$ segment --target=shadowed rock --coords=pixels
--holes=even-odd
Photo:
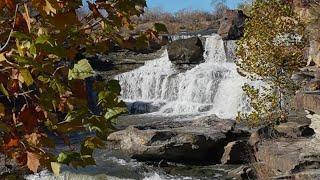
[[[220,27],[218,31],[218,33],[223,39],[228,40],[236,40],[243,36],[245,24],[245,19],[248,18],[241,10],[227,10],[223,15],[222,19],[220,21]]]

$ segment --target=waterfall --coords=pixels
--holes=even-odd
[[[243,109],[244,100],[241,87],[246,80],[237,74],[235,64],[230,59],[233,55],[235,45],[235,41],[225,42],[218,35],[206,36],[205,50],[204,54],[205,62],[198,65],[190,70],[183,72],[177,71],[169,60],[167,51],[166,50],[160,58],[146,62],[145,65],[135,70],[121,74],[116,77],[120,82],[122,89],[122,98],[128,103],[128,107],[131,112],[152,112],[156,114],[169,114],[173,115],[188,114],[199,114],[203,113],[216,114],[221,117],[228,118],[232,118],[236,116],[237,111]]]

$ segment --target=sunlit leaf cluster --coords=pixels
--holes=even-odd
[[[275,123],[286,119],[288,111],[288,104],[297,87],[291,77],[296,72],[302,67],[306,65],[306,58],[304,57],[306,44],[306,38],[304,35],[305,25],[299,20],[291,7],[281,3],[281,0],[257,0],[251,8],[250,13],[251,17],[247,20],[245,30],[244,37],[238,43],[237,56],[239,57],[236,63],[238,67],[238,72],[249,79],[254,82],[264,82],[258,87],[247,84],[242,87],[249,99],[252,110],[250,113],[243,113],[239,112],[237,120],[246,122],[250,125],[257,125],[265,121]]]
[[[59,173],[61,164],[72,165],[73,167],[91,165],[95,164],[92,151],[96,148],[104,148],[104,140],[110,132],[114,130],[115,119],[121,114],[126,113],[126,104],[119,99],[121,89],[117,81],[104,82],[96,79],[95,74],[88,60],[78,57],[80,47],[89,53],[104,52],[108,50],[114,45],[130,49],[143,48],[159,36],[159,31],[167,31],[162,24],[156,24],[154,29],[147,30],[134,37],[123,37],[119,31],[124,28],[131,30],[135,27],[130,20],[130,16],[138,16],[142,14],[146,5],[146,0],[101,0],[89,1],[85,4],[80,0],[1,0],[0,5],[0,138],[1,152],[21,166],[26,167],[33,172],[38,172],[40,167],[44,167],[55,173]],[[84,5],[89,6],[90,12],[80,19],[77,15],[77,10]],[[74,145],[71,139],[71,135],[82,137],[81,146]],[[56,151],[57,143],[65,145],[69,149],[62,152]],[[97,96],[95,101],[88,99],[89,91],[95,91]],[[97,101],[94,105],[99,111],[89,108],[89,103]]]

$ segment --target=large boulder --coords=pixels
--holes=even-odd
[[[203,55],[204,49],[203,45],[199,37],[191,37],[193,38],[184,39],[180,39],[172,42],[167,46],[169,58],[172,63],[179,66],[183,65],[198,64],[204,61]]]
[[[108,138],[109,141],[117,142],[122,150],[129,152],[133,158],[142,161],[158,161],[165,160],[171,162],[180,162],[192,164],[202,163],[219,163],[223,153],[225,145],[237,138],[244,137],[248,137],[249,133],[243,130],[235,128],[235,122],[232,120],[224,120],[220,119],[215,116],[208,116],[196,120],[179,122],[177,121],[173,121],[157,122],[145,125],[137,126],[130,126],[125,130],[112,133]]]
[[[218,33],[223,39],[228,40],[236,40],[243,36],[245,24],[245,19],[248,17],[240,10],[226,10],[223,15],[222,19],[220,21],[220,27],[218,31]]]

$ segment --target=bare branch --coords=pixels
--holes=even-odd
[[[7,40],[5,44],[0,48],[0,52],[1,52],[5,49],[9,42],[13,33],[16,21],[17,14],[19,5],[17,3],[14,16],[14,20],[13,23],[12,28],[9,35]]]

